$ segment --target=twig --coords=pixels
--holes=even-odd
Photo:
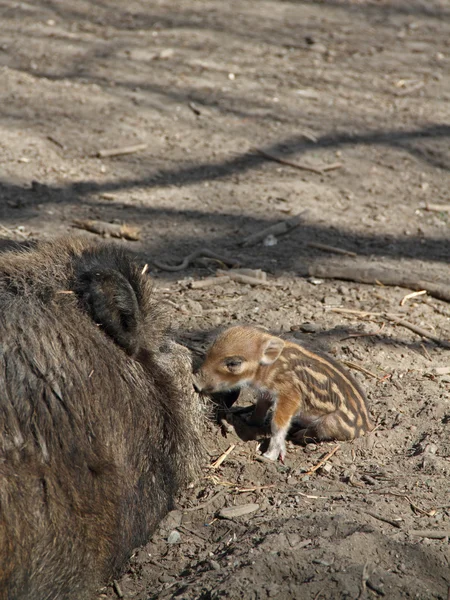
[[[341,362],[350,368],[354,369],[363,373],[373,378],[378,379],[378,376],[370,371],[361,366],[356,363],[350,361],[342,360]]]
[[[231,444],[227,450],[215,461],[209,466],[213,469],[217,469],[224,461],[234,449],[236,446],[236,444]]]
[[[361,579],[361,587],[360,592],[357,599],[361,599],[364,595],[366,591],[367,582],[369,578],[369,572],[368,568],[369,562],[368,560],[364,563]]]
[[[308,476],[314,473],[328,461],[340,448],[340,444],[339,444],[335,446],[335,448],[325,455],[325,457],[318,463],[306,472],[307,473],[302,474],[302,477]]]
[[[401,493],[393,491],[379,491],[375,490],[371,493],[383,495],[391,495],[397,497],[406,499],[409,503],[412,509],[416,511],[429,517],[433,517],[436,513],[437,509],[433,509],[429,511],[427,511],[414,504],[410,497],[406,494]]]
[[[208,541],[207,540],[204,536],[202,536],[193,530],[188,527],[184,524],[180,524],[179,526],[178,524],[178,528],[183,529],[192,535],[196,536],[204,542]]]
[[[110,149],[103,149],[97,152],[97,157],[102,158],[107,158],[112,157],[134,153],[141,151],[147,148],[147,144],[143,143],[130,146],[118,147]]]
[[[234,491],[237,493],[246,493],[264,490],[265,489],[270,489],[275,487],[274,483],[269,485],[258,486],[246,488],[236,488]]]
[[[328,252],[332,253],[345,255],[353,257],[358,257],[357,253],[336,247],[320,243],[312,242],[308,242],[306,245],[309,247],[316,248]]]
[[[382,522],[389,524],[394,527],[400,529],[401,525],[396,521],[386,518],[371,511],[365,511],[368,515]]]
[[[0,229],[6,232],[11,235],[18,235],[18,236],[23,238],[24,239],[28,239],[28,237],[24,234],[18,230],[13,230],[7,227],[2,224],[0,224]]]
[[[211,497],[210,499],[201,504],[194,507],[188,508],[184,508],[183,511],[184,513],[189,512],[194,512],[198,510],[201,510],[212,504],[214,501],[229,491],[227,488],[224,488]]]
[[[272,225],[249,236],[242,241],[241,245],[245,247],[255,244],[264,239],[269,235],[282,235],[287,233],[298,226],[302,221],[302,217],[306,212],[306,210],[286,220]]]
[[[425,338],[433,341],[437,344],[445,348],[450,349],[450,342],[444,340],[422,328],[400,318],[391,313],[371,312],[361,311],[350,309],[338,308],[334,308],[330,311],[345,314],[352,314],[361,317],[380,317],[398,325],[404,327]]]
[[[207,278],[200,280],[191,282],[188,286],[192,289],[203,289],[211,287],[216,285],[220,285],[226,283],[231,280],[227,274],[223,276],[219,276]]]
[[[196,250],[190,254],[178,265],[170,265],[153,260],[154,265],[159,269],[172,272],[181,271],[185,269],[194,261],[198,258],[201,257],[211,258],[219,261],[228,266],[237,266],[238,262],[232,259],[219,255],[212,251],[207,248],[201,248]]]
[[[427,358],[430,362],[432,359],[424,344],[422,343],[421,342],[420,346],[426,358]]]
[[[119,598],[124,598],[124,595],[119,584],[115,579],[113,582],[113,586],[114,590]]]
[[[333,163],[325,165],[321,168],[322,172],[328,172],[334,170],[338,170],[336,169],[342,168],[343,164],[340,162],[337,162]]]
[[[400,306],[404,306],[407,300],[423,295],[424,295],[428,292],[425,290],[421,290],[419,291],[413,292],[405,295],[400,302]]]
[[[410,275],[402,274],[392,270],[371,267],[338,265],[312,265],[308,270],[309,276],[328,279],[339,279],[375,285],[397,286],[411,289],[417,291],[427,290],[428,294],[434,297],[445,301],[450,302],[450,285],[443,283],[437,283],[421,279],[415,280]]]
[[[409,534],[414,536],[427,538],[432,539],[442,539],[450,537],[450,530],[410,530]]]
[[[402,319],[400,319],[389,314],[386,314],[385,317],[388,320],[396,324],[406,328],[423,337],[429,339],[433,341],[439,345],[445,348],[450,349],[450,343],[429,332],[422,328]]]
[[[225,271],[218,269],[217,272],[220,276],[225,275],[231,279],[237,282],[254,286],[261,286],[270,287],[282,285],[275,281],[261,279],[243,274],[237,271],[231,270]]]
[[[429,211],[438,212],[450,212],[450,204],[431,204],[427,203],[425,207],[425,210]]]
[[[268,159],[279,163],[288,166],[301,170],[308,171],[318,174],[323,174],[324,172],[342,167],[342,163],[334,163],[331,165],[325,165],[321,167],[316,167],[303,163],[294,162],[277,156],[257,148],[252,148],[253,151]]]

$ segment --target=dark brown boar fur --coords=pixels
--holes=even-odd
[[[92,597],[97,587],[120,570],[134,548],[145,543],[162,517],[172,508],[176,492],[194,476],[201,461],[201,407],[192,387],[190,358],[186,350],[166,338],[167,316],[155,300],[149,280],[117,247],[110,245],[93,246],[85,241],[73,239],[42,243],[33,248],[0,254],[0,600],[84,600]]]

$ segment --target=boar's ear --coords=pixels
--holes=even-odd
[[[270,365],[274,363],[279,357],[283,349],[285,344],[283,340],[279,338],[271,336],[272,337],[265,338],[262,348],[262,356],[260,359],[260,365]]]
[[[120,271],[113,269],[92,268],[94,269],[80,273],[75,284],[74,289],[82,303],[83,307],[97,324],[120,346],[129,354],[133,355],[137,352],[139,343],[139,307],[135,292],[130,283]]]

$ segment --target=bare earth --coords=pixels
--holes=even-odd
[[[446,0],[350,0],[306,1],[135,0],[2,2],[0,52],[0,222],[4,239],[42,239],[69,232],[96,237],[72,228],[74,218],[140,226],[140,241],[116,241],[132,249],[154,277],[161,296],[169,302],[175,333],[199,357],[216,327],[239,322],[260,324],[348,362],[367,393],[377,431],[353,443],[343,443],[322,469],[304,475],[337,445],[332,443],[300,447],[289,444],[286,464],[260,462],[256,441],[242,441],[232,430],[225,438],[212,420],[206,438],[212,464],[231,444],[237,444],[218,469],[206,468],[203,479],[185,494],[146,547],[136,551],[123,578],[99,592],[99,598],[156,599],[320,599],[409,598],[450,599],[450,352],[446,348],[385,318],[391,312],[444,341],[450,341],[450,304],[428,294],[399,303],[412,289],[309,276],[317,267],[378,267],[415,281],[449,284],[449,211],[426,211],[427,203],[450,205],[450,2]],[[197,261],[177,273],[157,269],[152,259],[175,265],[200,248],[208,248],[249,268],[265,270],[272,285],[255,287],[231,281],[203,289],[192,289],[191,282],[215,275],[220,261]],[[300,226],[285,235],[248,247],[241,244],[247,236],[304,211]],[[243,517],[219,518],[220,508],[252,503],[260,507]],[[99,150],[147,144],[132,154],[98,159]],[[317,173],[273,162],[254,149],[319,169]],[[329,253],[308,244],[326,244],[354,252],[356,256]]]

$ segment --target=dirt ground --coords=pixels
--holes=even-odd
[[[354,443],[343,443],[322,469],[304,474],[336,446],[335,442],[301,447],[289,444],[286,464],[261,462],[256,441],[241,441],[233,431],[225,437],[212,420],[206,437],[211,463],[236,444],[219,468],[205,468],[204,477],[185,493],[146,547],[136,551],[123,578],[99,592],[99,598],[154,599],[321,599],[407,598],[450,599],[450,353],[448,348],[385,318],[393,313],[449,344],[450,338],[450,304],[428,293],[400,302],[411,289],[312,276],[320,268],[381,268],[410,280],[448,285],[450,173],[450,2],[446,0],[250,0],[246,2],[211,0],[72,0],[0,1],[1,34],[0,45],[0,226],[4,239],[45,238],[69,232],[98,237],[71,227],[75,218],[141,227],[140,241],[116,241],[132,249],[154,277],[161,297],[168,301],[176,336],[199,358],[215,328],[237,322],[257,323],[347,361],[366,392],[377,429]],[[191,283],[215,274],[220,262],[204,259],[174,273],[155,267],[153,259],[174,265],[202,247],[238,261],[242,267],[265,270],[271,285],[251,286],[232,281],[198,290]],[[304,211],[300,225],[289,232],[246,247],[241,242],[250,235]],[[248,515],[226,519],[217,516],[223,506],[258,504]],[[134,153],[98,158],[99,151],[146,144]],[[259,151],[316,169],[304,171],[266,158]],[[351,254],[329,253],[312,245],[319,243],[337,247]]]

